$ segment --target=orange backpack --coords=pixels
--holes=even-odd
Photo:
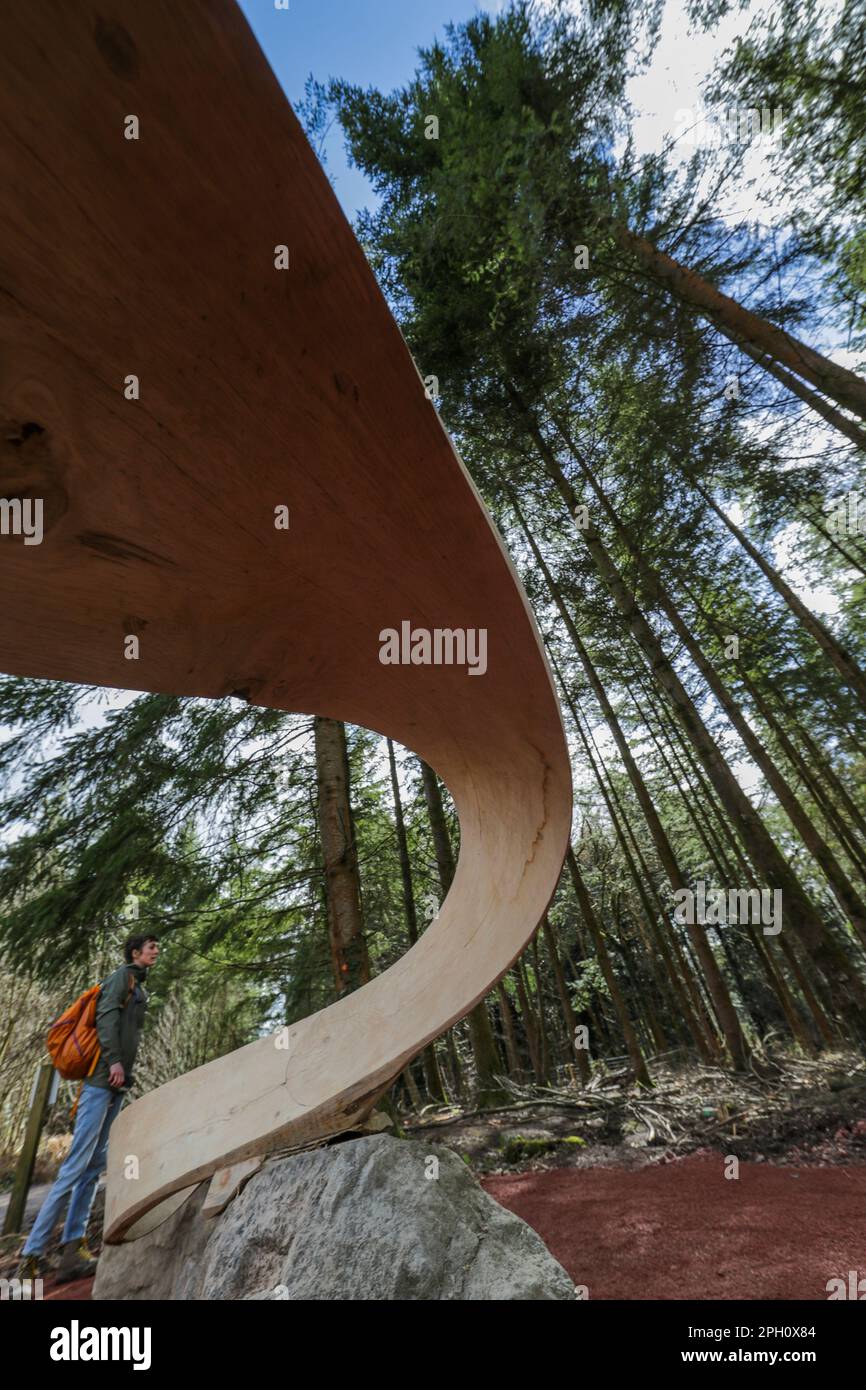
[[[96,1067],[100,1054],[100,1045],[95,1024],[96,1007],[102,984],[97,984],[84,992],[51,1026],[46,1037],[46,1045],[55,1068],[64,1079],[77,1079],[89,1077]],[[136,984],[134,978],[130,972],[130,984],[124,1009]]]

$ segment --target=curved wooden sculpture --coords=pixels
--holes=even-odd
[[[451,789],[461,821],[461,852],[455,881],[435,923],[388,973],[290,1030],[288,1052],[268,1036],[162,1086],[123,1110],[111,1133],[105,1239],[117,1243],[157,1224],[200,1180],[241,1159],[352,1128],[417,1052],[478,1002],[521,952],[547,906],[561,868],[570,822],[571,778],[557,701],[526,598],[485,510],[442,426],[353,233],[245,21],[230,0],[100,0],[100,5],[3,2],[0,176],[6,203],[2,235],[1,498],[44,502],[44,538],[0,535],[0,668],[11,673],[190,696],[241,695],[255,704],[331,716],[389,734],[427,759]],[[487,630],[487,666],[382,664],[380,631],[406,623],[417,629]],[[280,506],[289,507],[289,530],[274,526]]]

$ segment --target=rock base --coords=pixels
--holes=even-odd
[[[453,1151],[434,1144],[379,1135],[345,1141],[266,1163],[217,1217],[201,1215],[210,1180],[202,1182],[181,1208],[151,1233],[125,1245],[103,1247],[92,1297],[103,1300],[575,1300],[573,1283],[534,1231],[488,1196]]]

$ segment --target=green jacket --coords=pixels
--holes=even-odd
[[[137,1053],[140,1033],[149,998],[144,988],[147,967],[124,963],[103,981],[97,1004],[95,1022],[100,1045],[100,1056],[93,1073],[86,1080],[86,1084],[124,1092],[128,1091],[132,1083],[132,1071]],[[123,1086],[119,1088],[109,1087],[109,1068],[118,1061],[123,1065],[125,1076]],[[129,993],[130,976],[135,980],[133,992]]]

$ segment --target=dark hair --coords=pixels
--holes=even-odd
[[[129,964],[133,963],[133,951],[137,950],[141,950],[144,944],[149,941],[158,942],[159,938],[154,933],[144,933],[130,936],[125,942],[123,948],[125,961]]]

